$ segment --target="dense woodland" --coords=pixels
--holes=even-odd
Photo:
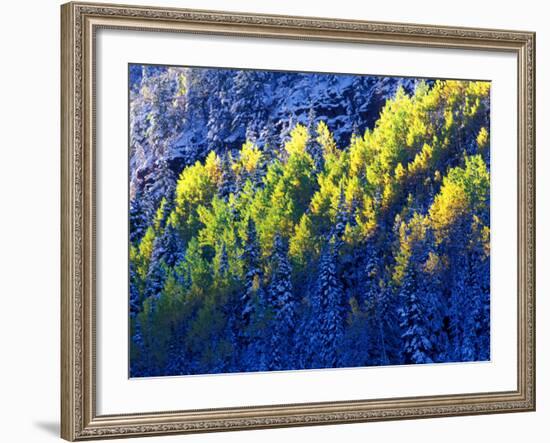
[[[489,360],[490,225],[489,108],[490,82],[423,80],[376,77],[132,66],[130,72],[130,319],[130,373],[131,377],[472,361]]]

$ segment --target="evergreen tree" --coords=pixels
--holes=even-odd
[[[367,321],[365,326],[370,340],[364,342],[365,350],[368,357],[368,361],[375,365],[386,365],[390,360],[390,353],[388,347],[391,347],[391,339],[396,333],[391,329],[395,323],[392,313],[396,309],[390,305],[389,292],[382,287],[380,283],[383,279],[378,252],[372,242],[368,242],[365,248],[365,264],[362,276],[363,276],[362,286],[364,291],[359,299],[364,306],[367,313]]]
[[[237,190],[236,182],[236,178],[234,172],[231,167],[231,163],[227,155],[225,155],[222,160],[221,171],[222,169],[221,179],[218,191],[220,197],[227,201],[230,194],[235,194]]]
[[[294,333],[296,326],[296,309],[291,280],[292,270],[290,263],[287,256],[287,248],[281,236],[277,234],[274,241],[272,260],[273,265],[270,285],[267,293],[269,304],[273,312],[273,319],[271,327],[270,354],[269,369],[287,369],[292,368],[294,353]]]
[[[338,278],[337,269],[337,254],[335,237],[333,236],[321,260],[318,281],[318,291],[315,302],[316,306],[318,326],[317,347],[319,350],[319,361],[320,367],[337,367],[339,362],[339,348],[344,332],[346,311],[345,309],[344,292]]]
[[[404,362],[408,364],[413,363],[432,363],[433,347],[431,340],[427,315],[426,298],[426,294],[423,282],[426,277],[422,269],[427,257],[424,245],[419,242],[412,245],[413,251],[405,270],[404,275],[399,290],[399,294],[401,306],[399,311],[400,325],[402,332]]]
[[[132,244],[139,242],[144,235],[147,228],[152,218],[152,210],[147,199],[142,191],[138,191],[134,197],[130,200],[129,217],[129,239]]]
[[[307,151],[313,160],[316,171],[322,171],[324,168],[324,163],[323,150],[318,140],[317,127],[318,121],[317,123],[315,108],[310,108],[308,116],[308,123],[307,127],[310,138],[307,145]]]
[[[167,273],[167,268],[166,264],[163,260],[155,261],[152,260],[147,273],[145,281],[145,291],[144,293],[146,298],[151,297],[158,297],[164,286]],[[157,242],[159,239],[154,240]]]
[[[142,298],[138,282],[140,277],[137,275],[135,263],[130,260],[129,267],[129,305],[130,315],[133,317],[141,310],[142,306]]]
[[[246,370],[260,369],[261,354],[265,339],[261,326],[265,305],[265,296],[263,284],[263,274],[260,262],[260,253],[254,221],[250,216],[247,223],[247,235],[242,258],[246,271],[243,291],[237,303],[237,330],[235,347],[240,349],[240,367]]]

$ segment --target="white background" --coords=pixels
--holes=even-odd
[[[515,348],[517,315],[516,242],[516,224],[517,118],[517,59],[514,54],[459,51],[302,41],[275,40],[101,30],[97,33],[97,170],[99,175],[97,179],[97,303],[98,313],[97,336],[97,412],[102,414],[347,400],[515,390],[517,386],[517,361]],[[228,66],[329,72],[337,70],[344,72],[491,80],[491,329],[491,362],[360,368],[335,370],[299,371],[128,379],[127,270],[127,117],[127,78],[128,62],[145,60],[149,63]]]
[[[2,352],[0,368],[0,404],[2,416],[2,441],[29,442],[55,441],[58,433],[59,409],[59,64],[59,2],[42,0],[14,3],[4,7],[0,44],[2,55],[0,110],[2,158],[0,189],[3,204],[1,222],[1,292],[0,341]],[[548,106],[548,87],[544,80],[550,77],[547,52],[550,36],[543,2],[525,0],[521,3],[485,2],[463,0],[451,6],[440,1],[402,1],[367,3],[350,0],[324,3],[292,0],[250,2],[235,0],[165,1],[156,4],[185,7],[240,10],[260,12],[502,28],[537,30],[538,56],[537,65],[538,147],[538,287],[537,370],[539,375],[538,392],[538,411],[534,413],[424,420],[202,435],[198,436],[154,438],[146,441],[232,442],[298,440],[332,441],[405,440],[409,442],[453,441],[545,441],[550,416],[549,389],[550,358],[547,353],[550,330],[544,316],[550,306],[546,293],[550,287],[543,266],[550,258],[548,229],[549,203],[544,191],[550,187],[549,173],[542,173],[550,161],[547,147],[550,141],[545,123],[550,117]]]

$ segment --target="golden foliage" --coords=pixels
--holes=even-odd
[[[248,141],[242,147],[239,154],[239,159],[232,164],[232,168],[235,173],[239,176],[244,172],[251,173],[255,171],[261,163],[262,153],[257,146],[252,143]]]

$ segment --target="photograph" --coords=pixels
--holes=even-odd
[[[150,377],[491,361],[490,221],[491,81],[404,77],[343,73],[308,72],[128,63],[128,249],[129,377]]]

